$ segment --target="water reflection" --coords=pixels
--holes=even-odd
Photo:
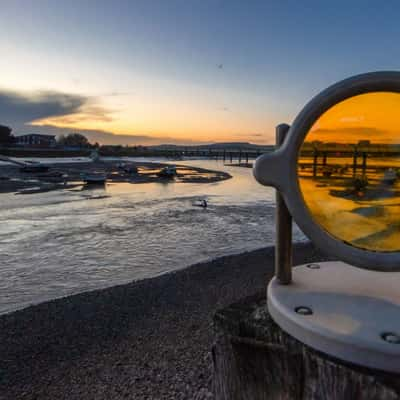
[[[314,218],[324,229],[337,238],[357,247],[377,251],[400,251],[400,143],[399,129],[400,125],[400,95],[393,93],[370,93],[351,98],[338,104],[322,115],[309,132],[301,149],[298,164],[298,173],[300,186],[304,199]]]
[[[210,183],[182,183],[178,182],[133,184],[127,183],[111,183],[102,188],[65,190],[21,196],[1,193],[0,222],[0,313],[13,310],[35,303],[58,297],[154,276],[169,271],[181,268],[193,263],[228,254],[237,253],[272,244],[274,240],[274,190],[257,184],[250,169],[244,168],[226,167],[220,162],[204,160],[173,162],[180,165],[190,165],[229,172],[234,178],[225,181]],[[208,207],[204,209],[193,205],[197,199],[208,198]],[[294,235],[295,241],[304,238],[297,229]]]

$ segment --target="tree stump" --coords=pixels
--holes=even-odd
[[[266,307],[265,292],[243,300],[217,312],[214,318],[215,336],[212,350],[214,369],[214,391],[216,400],[332,400],[387,400],[400,399],[400,376],[357,366],[338,360],[311,349],[282,331],[269,315]]]

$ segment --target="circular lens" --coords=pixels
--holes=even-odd
[[[400,93],[374,92],[348,98],[327,110],[314,124],[306,136],[298,158],[298,176],[300,189],[306,205],[315,222],[331,235],[340,240],[358,248],[381,252],[396,252],[400,250]]]

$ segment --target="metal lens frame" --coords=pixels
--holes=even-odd
[[[338,103],[351,97],[372,92],[385,92],[400,93],[400,72],[392,71],[381,71],[368,73],[352,77],[339,82],[327,88],[311,100],[298,115],[291,126],[284,142],[275,152],[262,155],[256,160],[253,170],[256,180],[263,185],[275,187],[283,196],[289,210],[295,221],[305,234],[320,248],[329,254],[355,266],[362,268],[379,271],[400,271],[400,252],[376,252],[355,247],[331,235],[315,221],[304,200],[299,183],[297,168],[299,152],[306,136],[313,125],[325,112]]]

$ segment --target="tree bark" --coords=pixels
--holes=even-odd
[[[214,391],[216,400],[359,400],[387,400],[400,399],[400,376],[357,366],[338,360],[311,349],[287,334],[272,320],[267,311],[264,293],[241,301],[217,312],[214,318],[215,336],[212,350],[214,369]]]

